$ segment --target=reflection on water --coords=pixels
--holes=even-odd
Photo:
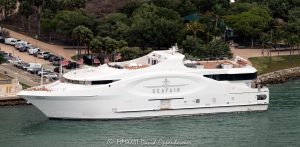
[[[300,84],[300,79],[283,84],[269,86],[271,93],[271,97],[269,110],[264,112],[254,112],[234,113],[200,116],[146,119],[113,121],[78,121],[56,120],[49,120],[33,106],[0,107],[0,142],[1,146],[23,146],[27,147],[36,146],[50,147],[55,146],[63,147],[68,146],[97,146],[101,147],[106,146],[109,139],[118,140],[127,140],[137,139],[148,140],[186,140],[192,144],[186,146],[287,146],[300,146]],[[125,146],[115,144],[112,146]]]

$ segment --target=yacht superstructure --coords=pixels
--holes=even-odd
[[[253,81],[256,77],[256,69],[251,66],[247,65],[244,59],[237,57],[235,61],[228,60],[206,61],[193,61],[185,60],[185,56],[177,52],[177,45],[168,50],[154,51],[142,57],[133,60],[122,62],[115,62],[99,66],[71,71],[63,75],[63,79],[50,84],[37,87],[21,91],[18,95],[27,100],[43,112],[48,118],[77,119],[122,119],[146,117],[168,116],[181,115],[195,115],[211,113],[233,112],[240,111],[256,111],[267,110],[269,101],[269,92],[268,88],[254,85]]]

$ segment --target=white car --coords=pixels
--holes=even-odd
[[[27,51],[29,55],[33,55],[35,53],[40,51],[40,49],[36,47],[32,46],[29,46],[29,47]]]
[[[47,73],[51,73],[52,71],[47,69],[43,69],[43,72],[42,71],[42,70],[37,73],[38,76],[41,76],[42,72],[43,74],[43,76],[47,74]]]
[[[39,51],[37,57],[40,58],[44,58],[44,54],[45,55],[50,53],[48,52],[41,51],[40,53]]]
[[[42,64],[40,63],[29,63],[24,67],[22,68],[27,71],[30,69],[37,69],[38,67],[38,69],[41,68],[42,68]]]
[[[17,39],[13,38],[6,38],[5,40],[5,44],[10,45],[15,45],[15,44],[17,41]]]
[[[49,72],[51,73],[47,73],[44,75],[42,76],[48,79],[54,79],[58,78],[57,74],[53,73]]]
[[[22,42],[16,42],[14,46],[15,46],[15,47],[18,51],[20,48],[24,46],[28,46],[27,42],[20,41]]]
[[[12,63],[16,63],[21,62],[23,61],[19,58],[13,58],[9,60],[6,62]]]

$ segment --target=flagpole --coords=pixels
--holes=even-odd
[[[43,86],[43,67],[42,65],[41,72],[41,78],[40,85]]]
[[[59,79],[61,79],[62,75],[62,64],[63,60],[62,62],[62,57],[60,57],[60,66],[59,70],[60,68],[59,73]]]
[[[115,61],[115,51],[114,49],[113,58],[114,63]]]

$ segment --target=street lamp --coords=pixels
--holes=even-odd
[[[36,33],[35,37],[36,41],[36,46],[37,48],[37,43],[38,35]]]
[[[40,84],[42,87],[43,83],[43,66],[40,67],[42,67],[41,70],[41,79]]]

